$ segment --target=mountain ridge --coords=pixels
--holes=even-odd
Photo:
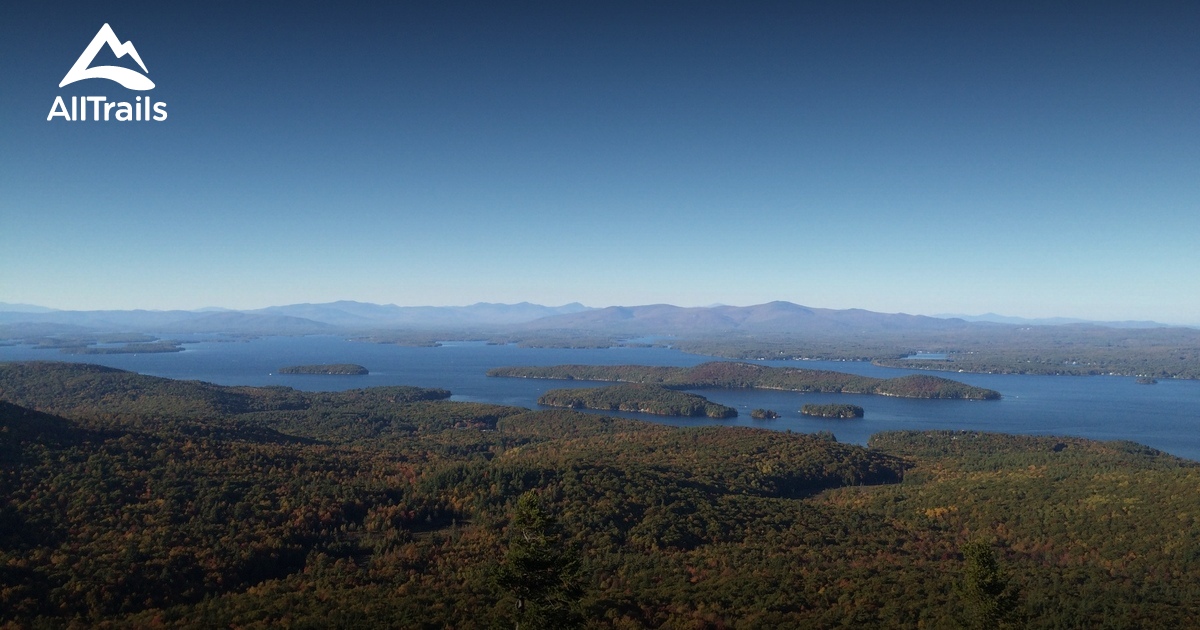
[[[0,333],[36,326],[47,331],[61,326],[63,332],[147,332],[176,334],[217,333],[302,335],[309,334],[336,334],[377,330],[471,330],[496,332],[541,333],[569,331],[622,336],[739,333],[749,334],[796,333],[828,335],[989,330],[1020,326],[1099,326],[1111,328],[1169,328],[1155,322],[1098,322],[1060,318],[1029,320],[994,315],[954,317],[875,312],[864,309],[833,309],[805,306],[784,300],[748,306],[717,305],[696,307],[656,304],[594,308],[575,302],[555,307],[523,302],[512,304],[480,302],[464,306],[404,306],[343,300],[323,303],[301,303],[244,310],[223,309],[215,307],[193,310],[57,310],[26,304],[0,304]]]
[[[957,319],[942,319],[919,315],[879,313],[862,309],[829,309],[808,307],[788,302],[776,301],[752,306],[681,307],[665,304],[638,306],[616,306],[539,319],[524,325],[526,330],[585,330],[634,335],[665,334],[680,330],[692,333],[747,332],[815,332],[824,333],[879,332],[902,330],[920,331],[970,328],[973,324]]]
[[[1172,327],[1172,325],[1149,320],[1092,320],[1076,318],[1058,317],[1028,318],[1016,316],[1008,316],[990,312],[980,315],[948,314],[933,315],[939,318],[955,318],[970,322],[986,322],[1019,325],[1053,326],[1082,324],[1087,325],[1095,325],[1116,328],[1143,328]]]

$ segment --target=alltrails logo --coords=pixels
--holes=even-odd
[[[155,85],[146,75],[131,69],[117,66],[90,66],[97,55],[106,44],[118,59],[128,55],[148,74],[146,66],[131,41],[121,42],[107,22],[101,28],[59,84],[60,88],[73,83],[89,79],[107,79],[115,82],[130,90],[145,91],[153,89]],[[71,96],[69,108],[65,99],[60,94],[55,99],[46,121],[51,121],[58,117],[68,121],[89,121],[89,104],[91,111],[90,119],[94,121],[165,121],[168,116],[165,102],[154,102],[150,96],[137,96],[133,102],[111,101],[105,96]]]

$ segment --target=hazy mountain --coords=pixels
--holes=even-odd
[[[727,331],[754,332],[801,332],[817,334],[894,331],[918,331],[968,328],[973,325],[961,320],[951,320],[903,314],[885,314],[858,309],[838,310],[807,307],[788,302],[778,301],[746,307],[724,306],[704,307],[681,307],[669,305],[655,305],[628,307],[612,307],[571,314],[551,316],[526,324],[523,328],[534,330],[580,330],[613,334],[679,334],[712,333]]]
[[[35,330],[40,326],[45,332],[41,334],[59,334],[67,332],[115,332],[184,333],[292,334],[314,334],[337,332],[337,327],[324,323],[294,317],[236,312],[158,311],[133,310],[129,311],[58,311],[39,313],[0,312],[0,323],[7,331],[26,330]]]
[[[155,330],[204,315],[189,311],[103,310],[101,311],[57,311],[37,313],[7,312],[0,312],[0,323],[29,323],[62,324],[109,331],[134,331]]]
[[[329,334],[348,331],[377,329],[498,327],[528,322],[549,316],[587,311],[587,307],[577,303],[551,307],[528,303],[510,304],[481,303],[458,307],[405,307],[348,301],[340,301],[323,304],[294,304],[247,311],[208,308],[195,311],[104,310],[100,311],[57,311],[26,306],[26,310],[10,310],[0,307],[0,325],[41,326],[46,332],[121,331],[181,334],[185,333],[292,334]]]
[[[517,304],[478,303],[467,306],[427,307],[406,307],[346,301],[328,303],[275,306],[248,312],[295,316],[348,328],[434,327],[445,328],[519,324],[554,315],[576,313],[589,309],[578,302],[556,307],[550,307],[524,302]]]
[[[39,322],[17,322],[13,323],[0,323],[0,339],[20,339],[59,335],[79,335],[97,332],[94,329],[75,325]]]
[[[52,312],[56,310],[50,308],[34,305],[18,303],[12,303],[0,302],[0,312],[33,313],[41,313]]]
[[[834,309],[814,308],[782,301],[743,307],[732,306],[682,307],[666,304],[589,308],[577,303],[551,307],[524,302],[517,304],[476,303],[468,306],[406,307],[347,301],[314,304],[292,304],[247,311],[213,309],[160,311],[60,311],[19,304],[24,310],[5,310],[8,305],[0,305],[0,330],[9,331],[8,337],[17,337],[13,330],[56,332],[141,332],[166,334],[217,333],[301,335],[411,329],[432,330],[488,329],[521,332],[568,332],[623,336],[710,334],[728,332],[756,334],[783,333],[844,336],[857,334],[965,331],[1016,325],[1029,326],[1083,324],[1120,328],[1149,328],[1163,326],[1152,322],[1089,322],[1064,318],[1026,319],[989,314],[969,317],[939,317],[880,313],[859,309]]]
[[[298,317],[237,312],[200,313],[194,317],[156,328],[152,332],[172,334],[205,333],[219,333],[265,335],[293,335],[330,334],[340,332],[339,327],[326,323]]]
[[[1060,317],[1044,318],[1027,318],[1012,316],[1006,316],[993,313],[986,313],[981,315],[938,314],[932,317],[943,318],[953,318],[971,322],[987,322],[1020,325],[1057,325],[1090,324],[1107,327],[1118,328],[1152,328],[1165,327],[1169,325],[1151,321],[1126,320],[1122,321],[1101,321]]]

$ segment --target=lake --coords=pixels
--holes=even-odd
[[[1200,460],[1200,381],[1161,380],[1157,385],[1137,385],[1132,377],[1091,377],[935,373],[1003,393],[1001,401],[923,400],[847,394],[805,394],[764,390],[697,390],[712,401],[737,408],[741,415],[736,419],[672,418],[626,413],[611,414],[680,426],[735,425],[801,432],[832,431],[841,442],[864,444],[872,433],[889,430],[960,429],[1014,433],[1070,435],[1102,440],[1130,439],[1188,459]],[[17,346],[0,347],[0,361],[39,360],[90,362],[156,376],[201,380],[224,385],[281,385],[306,390],[336,390],[386,385],[410,385],[450,389],[454,400],[493,403],[537,408],[536,399],[549,388],[594,386],[588,382],[497,378],[487,378],[487,369],[506,365],[629,364],[688,366],[716,359],[664,348],[536,349],[458,341],[427,349],[345,341],[335,336],[268,337],[245,341],[205,341],[187,344],[184,353],[101,355],[65,355],[56,350]],[[910,370],[879,367],[860,362],[768,361],[767,365],[832,370],[886,378],[914,373]],[[320,363],[356,363],[372,371],[366,376],[279,375],[276,370],[283,366]],[[865,408],[864,419],[832,420],[801,417],[798,411],[804,403],[847,402]],[[767,421],[751,420],[749,410],[759,407],[773,409],[783,417]]]

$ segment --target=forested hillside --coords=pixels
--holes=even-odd
[[[721,419],[738,416],[736,409],[712,402],[701,396],[665,388],[660,386],[639,384],[624,384],[614,386],[594,388],[573,388],[549,390],[538,399],[540,405],[578,409],[582,408],[606,411],[626,411],[668,416],[685,416],[689,417],[704,416]]]
[[[645,366],[639,365],[563,365],[543,367],[503,367],[490,370],[488,376],[624,382],[660,385],[676,389],[730,388],[756,388],[808,392],[874,394],[914,398],[940,398],[992,400],[1001,398],[998,392],[939,377],[918,374],[888,379],[883,379],[832,371],[771,367],[749,363],[714,361],[690,367]]]
[[[811,436],[733,427],[680,428],[560,410],[544,411],[448,401],[446,391],[395,387],[315,394],[282,388],[234,388],[153,378],[92,366],[57,364],[0,364],[0,617],[17,627],[80,625],[206,627],[520,627],[957,627],[999,619],[1013,627],[1187,627],[1200,617],[1200,469],[1194,464],[1130,443],[947,432],[881,434],[868,449]]]

